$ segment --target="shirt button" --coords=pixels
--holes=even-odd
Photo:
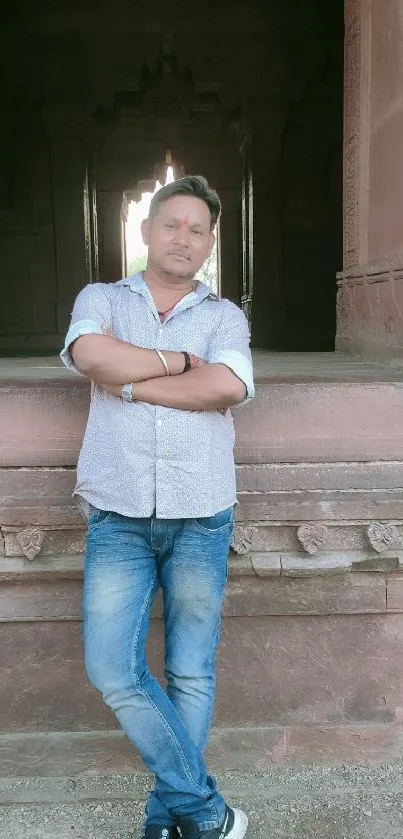
[[[157,422],[157,425],[159,428],[162,427],[163,422],[162,421],[160,418]]]

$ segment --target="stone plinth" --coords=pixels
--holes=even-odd
[[[235,410],[238,501],[232,544],[219,664],[215,729],[209,754],[214,768],[239,768],[247,754],[250,767],[261,769],[270,764],[305,759],[333,761],[384,761],[400,755],[403,696],[400,661],[403,636],[403,495],[401,485],[403,453],[403,392],[399,375],[377,364],[359,364],[342,355],[284,356],[256,352],[254,357],[258,396],[250,405]],[[85,526],[72,499],[76,460],[88,412],[89,383],[65,371],[56,359],[2,362],[0,372],[0,616],[2,627],[2,656],[0,668],[0,715],[9,740],[0,743],[10,773],[31,772],[44,737],[51,737],[41,772],[50,771],[57,760],[65,773],[115,771],[140,769],[139,760],[85,676],[82,655],[81,603]],[[162,605],[157,597],[151,623],[149,658],[153,670],[162,679]]]

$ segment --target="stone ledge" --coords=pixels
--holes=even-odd
[[[403,726],[394,723],[386,724],[360,723],[337,725],[299,726],[277,726],[237,728],[213,728],[206,752],[207,759],[212,771],[265,771],[272,767],[306,763],[336,765],[343,763],[367,766],[394,761],[403,757]],[[4,781],[0,781],[0,803],[5,804],[15,786],[16,800],[29,801],[38,796],[35,778],[50,778],[49,796],[45,793],[40,801],[52,800],[55,789],[62,800],[80,799],[80,777],[96,788],[98,776],[122,774],[149,776],[144,766],[127,737],[121,731],[94,731],[90,732],[52,732],[48,733],[0,735],[0,748],[2,755],[1,774]],[[146,798],[148,785],[133,778],[130,782],[130,796],[136,791],[141,799]],[[32,784],[26,783],[22,789],[17,784],[17,778],[32,779]],[[76,783],[67,782],[68,777],[77,779]]]
[[[231,551],[229,558],[229,578],[284,577],[321,577],[325,575],[344,574],[353,571],[355,575],[367,573],[387,574],[391,577],[403,570],[403,555],[391,551],[381,555],[359,552],[319,552],[313,556],[303,552],[284,553],[274,552],[249,552],[240,556]],[[82,553],[72,553],[53,555],[40,554],[32,560],[16,555],[4,555],[0,554],[0,583],[12,582],[55,581],[64,579],[82,580],[83,574],[84,557]]]
[[[350,571],[352,567],[352,560],[346,556],[327,554],[313,557],[304,555],[290,556],[281,556],[281,573],[286,576],[291,576],[295,577],[330,574],[338,574]]]
[[[383,525],[385,532],[393,533],[393,544],[379,546],[388,548],[380,553],[374,551],[369,538],[369,528],[377,524],[374,520],[359,521],[345,521],[333,522],[328,520],[323,524],[305,522],[301,529],[326,530],[320,552],[337,553],[354,557],[352,564],[378,558],[382,559],[403,555],[403,523],[398,520],[392,520]],[[233,550],[239,557],[251,554],[270,554],[293,555],[302,551],[299,535],[301,522],[250,521],[236,523],[232,540]],[[43,532],[43,542],[39,558],[51,561],[52,557],[82,554],[85,548],[85,528],[82,522],[71,525],[36,525],[39,530]],[[13,557],[22,557],[23,553],[17,535],[25,526],[23,522],[17,525],[0,527],[0,556]]]
[[[269,564],[269,574],[263,563],[259,576],[255,573],[230,575],[223,610],[224,617],[241,617],[285,615],[348,614],[373,614],[386,612],[386,576],[382,574],[361,573],[363,574],[328,573],[314,576],[298,573],[279,575]],[[21,578],[21,574],[16,573],[2,578],[0,589],[0,622],[49,621],[81,621],[82,571],[77,569],[56,578],[53,571],[45,575],[34,570],[31,577]],[[158,595],[151,616],[160,617],[162,613],[161,599]],[[399,604],[395,601],[394,611],[400,611]]]
[[[392,551],[383,554],[356,552],[319,552],[313,556],[301,551],[290,553],[250,551],[240,556],[231,551],[229,558],[229,579],[235,578],[291,576],[298,577],[320,577],[327,575],[346,573],[352,571],[356,574],[365,573],[387,574],[392,575],[401,571],[403,567],[403,555]],[[0,582],[61,580],[65,579],[82,580],[84,560],[83,553],[70,553],[54,555],[40,554],[32,560],[14,554],[5,555],[0,554]]]

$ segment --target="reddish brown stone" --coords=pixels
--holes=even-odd
[[[370,492],[342,492],[332,491],[325,493],[320,492],[256,493],[239,493],[236,514],[236,521],[291,521],[295,522],[310,521],[377,519],[403,519],[403,490],[396,491],[374,490]]]
[[[259,577],[271,577],[280,575],[281,569],[281,560],[279,554],[267,553],[251,553],[250,558],[254,572]]]
[[[297,383],[291,384],[258,384],[256,397],[251,404],[236,412],[236,459],[238,463],[325,462],[387,460],[403,459],[403,390],[392,383],[351,384],[347,383]]]
[[[251,578],[230,579],[224,606],[224,615],[236,617],[262,615],[311,614],[327,615],[337,613],[374,613],[386,611],[386,582],[382,577],[369,574],[358,574],[345,576],[313,577],[303,579],[281,578],[268,578],[266,582]]]
[[[389,576],[387,580],[387,607],[388,611],[403,612],[403,578],[399,577]]]
[[[367,765],[390,762],[403,757],[403,729],[402,725],[386,724],[365,724],[359,725],[316,726],[314,727],[294,726],[286,730],[286,762],[341,763]]]
[[[84,526],[80,527],[67,529],[52,529],[44,528],[44,539],[40,554],[41,558],[48,557],[58,557],[76,555],[83,552],[85,547],[85,531]],[[3,528],[5,547],[5,555],[8,557],[16,557],[22,555],[21,547],[18,543],[16,536],[18,531],[15,529]]]
[[[374,489],[384,489],[399,488],[401,484],[401,465],[399,461],[383,462],[376,461],[367,463],[300,463],[296,464],[284,463],[238,464],[236,469],[238,492],[273,492],[303,490],[317,490]]]

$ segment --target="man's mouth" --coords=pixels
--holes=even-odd
[[[187,254],[176,252],[169,252],[168,255],[172,256],[178,259],[185,261],[185,260],[189,260],[190,258]]]

